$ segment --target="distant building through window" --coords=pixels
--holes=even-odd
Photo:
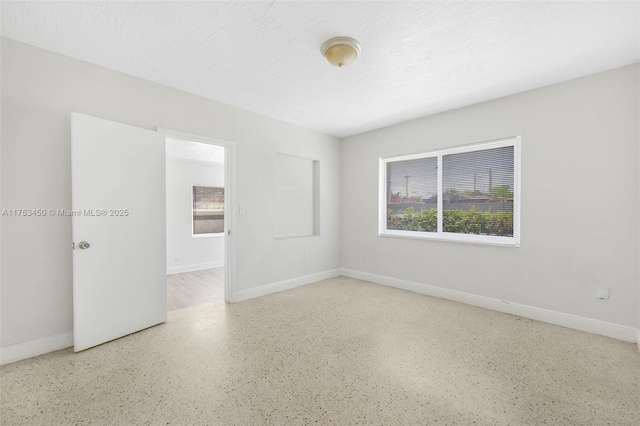
[[[199,186],[193,185],[193,235],[219,234],[224,232],[224,187],[219,187]]]
[[[511,138],[503,140],[385,159],[381,159],[380,210],[379,235],[448,240],[519,246],[520,154],[520,138]]]

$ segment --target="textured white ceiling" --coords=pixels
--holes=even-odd
[[[2,2],[1,35],[80,59],[329,134],[345,136],[638,62],[640,58],[639,5],[638,1],[615,2],[578,2],[560,1],[538,2],[429,2],[367,1],[157,2]],[[322,42],[334,36],[352,36],[361,42],[363,51],[357,62],[343,69],[330,66],[319,52]]]

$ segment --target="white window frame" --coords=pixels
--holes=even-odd
[[[379,218],[378,235],[385,237],[396,237],[483,244],[517,247],[520,247],[520,230],[521,226],[520,217],[521,193],[521,136],[507,138],[421,153],[383,158],[379,159]],[[512,237],[453,233],[443,232],[443,180],[442,159],[446,155],[478,151],[509,146],[514,146],[514,200],[513,204],[514,212],[514,228]],[[437,157],[437,232],[426,232],[395,230],[387,230],[387,163],[428,158]]]

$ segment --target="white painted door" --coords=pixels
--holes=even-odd
[[[74,350],[80,351],[121,337],[166,321],[166,213],[165,137],[155,132],[73,112],[71,119],[72,196],[73,267]],[[82,241],[88,243],[88,248],[80,247]]]

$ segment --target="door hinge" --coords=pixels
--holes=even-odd
[[[72,250],[75,249],[75,242],[72,242]]]

